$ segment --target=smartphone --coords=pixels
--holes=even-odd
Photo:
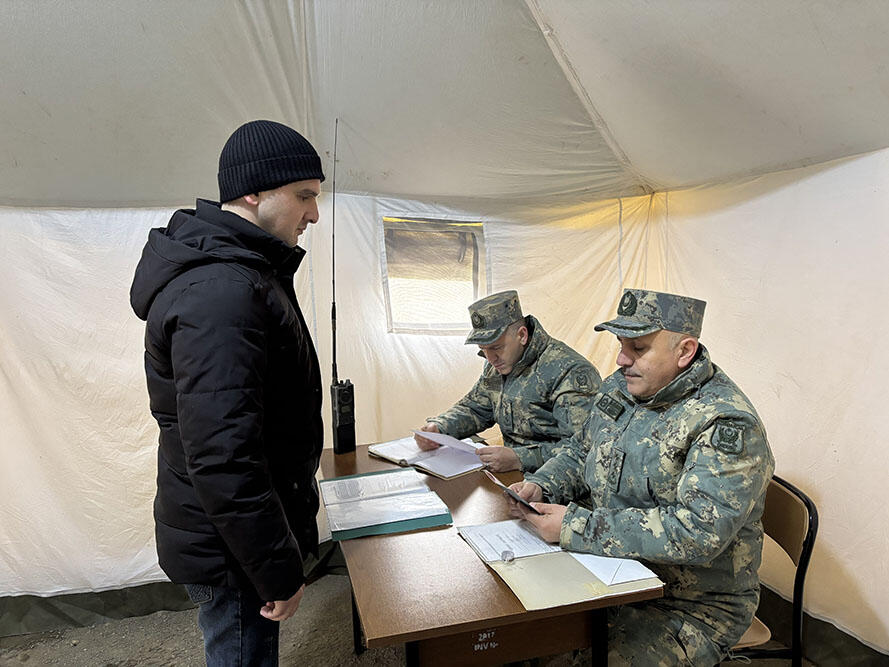
[[[503,492],[530,511],[538,515],[542,515],[542,513],[537,510],[527,501],[510,488],[506,486],[487,470],[483,470],[486,476],[503,490]]]
[[[535,508],[526,500],[520,496],[514,491],[508,487],[504,487],[504,491],[507,495],[526,508],[535,514],[542,515],[542,513]]]

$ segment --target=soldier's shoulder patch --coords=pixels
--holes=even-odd
[[[574,371],[574,382],[577,387],[586,392],[592,388],[592,378],[589,370],[584,368]]]
[[[604,413],[615,420],[623,413],[625,408],[620,402],[609,395],[605,394],[596,402],[597,407]]]
[[[711,444],[720,451],[730,454],[740,454],[743,450],[743,428],[737,423],[725,420],[717,420],[711,436]]]

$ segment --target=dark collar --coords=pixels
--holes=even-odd
[[[267,232],[251,222],[232,212],[222,210],[219,203],[199,198],[196,203],[196,217],[215,225],[223,227],[231,233],[239,243],[249,250],[260,253],[277,272],[291,274],[296,271],[306,253],[301,247],[297,246],[291,248],[281,240]]]

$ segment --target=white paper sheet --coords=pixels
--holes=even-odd
[[[390,460],[401,461],[408,464],[425,459],[434,454],[438,450],[425,451],[420,449],[415,440],[412,436],[402,438],[386,442],[374,444],[368,447],[369,452]]]
[[[367,449],[370,453],[401,464],[413,465],[445,479],[461,475],[471,471],[481,469],[483,465],[473,449],[467,451],[449,446],[444,446],[431,450],[422,450],[411,435],[401,439],[372,445]],[[460,443],[467,444],[464,440]]]
[[[426,457],[416,462],[418,467],[446,479],[458,476],[482,468],[483,464],[476,455],[447,447],[442,447],[435,451],[437,456]]]
[[[494,523],[471,526],[458,527],[458,531],[468,543],[485,562],[501,561],[503,552],[510,551],[517,558],[559,551],[560,547],[546,543],[538,535],[533,527],[526,521],[519,519],[513,519]]]
[[[451,447],[469,453],[474,453],[478,448],[486,446],[485,445],[473,442],[469,439],[463,440],[459,440],[449,435],[445,434],[415,430],[411,431],[420,436],[433,441],[440,445]]]
[[[637,560],[610,557],[588,554],[569,552],[574,558],[590,571],[601,581],[607,585],[612,585],[656,577],[657,575]]]

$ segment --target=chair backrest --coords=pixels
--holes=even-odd
[[[818,515],[816,507],[810,498],[796,487],[774,475],[768,487],[762,519],[764,530],[788,555],[796,566],[793,590],[791,647],[767,648],[754,645],[761,642],[755,641],[733,652],[737,655],[753,658],[791,658],[791,667],[801,667],[804,650],[802,629],[803,621],[803,599],[805,578],[818,527]],[[764,636],[767,641],[769,633],[767,628]],[[763,625],[757,618],[755,624]]]
[[[776,475],[771,481],[767,490],[764,513],[762,518],[765,533],[778,543],[798,568],[804,552],[808,561],[807,545],[810,553],[817,529],[817,511],[812,501],[801,491]]]

